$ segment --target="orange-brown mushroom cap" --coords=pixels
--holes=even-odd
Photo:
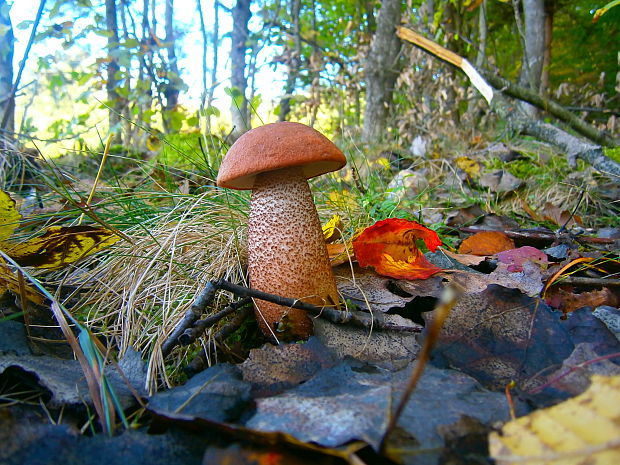
[[[284,168],[301,167],[303,174],[307,179],[342,168],[346,163],[345,156],[332,142],[320,133],[312,128],[303,124],[291,122],[279,122],[258,127],[249,131],[240,137],[229,149],[220,167],[217,179],[217,186],[235,189],[252,189],[257,174]]]

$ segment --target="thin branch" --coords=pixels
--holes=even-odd
[[[214,281],[209,281],[206,285],[204,289],[195,300],[191,306],[186,312],[183,318],[176,327],[162,346],[161,350],[162,350],[163,357],[166,357],[178,343],[178,337],[182,334],[196,322],[204,312],[205,309],[213,299],[217,290],[217,288]]]
[[[209,342],[208,347],[200,352],[188,365],[185,370],[188,376],[190,377],[206,368],[208,365],[209,358],[208,353],[212,353],[216,351],[216,346],[241,327],[244,322],[252,313],[252,308],[248,306],[241,309],[234,319],[222,327]]]
[[[27,45],[22,60],[21,59],[19,69],[11,90],[10,97],[14,97],[23,73],[28,56],[36,36],[36,31],[42,17],[43,12],[46,0],[41,0],[39,6]],[[11,99],[6,107],[0,127],[4,129],[6,126],[11,113],[14,109],[15,104],[14,99]]]
[[[610,359],[620,357],[620,352],[616,352],[606,355],[597,357],[593,359],[585,361],[576,365],[572,366],[568,369],[539,386],[528,391],[527,390],[528,394],[536,394],[540,392],[546,388],[554,384],[563,378],[574,372],[579,370],[583,368],[588,365]]]
[[[244,298],[229,305],[220,311],[201,320],[196,321],[192,327],[187,329],[179,336],[178,340],[181,345],[188,345],[192,343],[202,335],[206,330],[214,325],[227,316],[245,306],[252,304],[251,298]]]
[[[380,320],[364,312],[352,311],[344,311],[327,307],[320,307],[295,299],[287,298],[248,288],[234,284],[224,280],[220,280],[214,285],[221,289],[229,291],[240,297],[250,297],[270,302],[286,307],[301,309],[306,311],[313,316],[323,318],[333,323],[340,324],[347,324],[368,329],[389,330],[407,332],[421,332],[422,327],[418,325],[412,326],[403,326]]]

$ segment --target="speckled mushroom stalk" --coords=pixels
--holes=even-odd
[[[337,305],[339,298],[328,256],[320,223],[308,183],[300,167],[294,167],[258,174],[253,189],[248,230],[248,265],[251,284],[253,288],[287,297],[296,298],[318,306]],[[264,301],[257,301],[257,318],[264,333],[281,340],[307,339],[312,333],[313,325],[311,318],[303,310],[284,307]]]

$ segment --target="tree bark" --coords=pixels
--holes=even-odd
[[[555,7],[555,0],[545,0],[545,19],[544,46],[543,63],[540,90],[541,95],[548,96],[550,71],[552,52],[553,30]]]
[[[294,93],[300,66],[301,52],[301,42],[300,35],[299,20],[301,5],[301,0],[290,0],[290,14],[293,27],[293,47],[288,49],[288,74],[283,97],[281,100],[280,107],[279,122],[286,121],[291,109],[291,102],[293,93]]]
[[[249,34],[248,24],[251,16],[250,6],[251,0],[237,0],[235,7],[232,9],[233,25],[231,51],[231,76],[232,98],[231,110],[233,127],[232,135],[234,140],[251,128],[250,119],[249,107],[246,95],[247,86],[246,69],[246,53]]]
[[[389,109],[396,80],[399,74],[398,58],[402,44],[396,35],[395,29],[400,23],[402,2],[398,0],[383,0],[377,19],[376,30],[366,62],[365,76],[366,80],[366,104],[362,136],[365,141],[369,142],[378,140],[385,134]]]
[[[120,70],[118,59],[119,42],[117,16],[116,0],[105,0],[106,16],[106,25],[108,33],[108,39],[107,43],[108,59],[106,88],[107,92],[109,120],[109,130],[114,133],[113,142],[117,144],[121,143],[121,117],[123,106],[119,95],[116,90],[117,85],[117,74]]]
[[[488,30],[487,17],[487,0],[483,0],[479,7],[478,30],[478,47],[475,64],[477,68],[482,67],[486,60],[486,50]]]
[[[164,129],[168,133],[173,131],[171,114],[176,108],[178,104],[178,98],[182,82],[179,75],[178,65],[175,50],[176,37],[174,31],[174,0],[166,0],[165,17],[165,28],[166,38],[165,38],[168,62],[168,67],[166,76],[167,80],[164,86],[164,94],[166,102],[163,114]]]
[[[524,34],[523,41],[524,45],[523,54],[519,79],[519,84],[536,92],[540,90],[543,68],[545,45],[545,15],[544,0],[522,0],[523,4],[523,14],[525,21],[525,30],[520,32]],[[523,111],[531,117],[536,117],[538,112],[536,109],[526,104],[519,104]]]
[[[13,67],[14,45],[14,38],[11,20],[9,14],[10,7],[5,0],[0,0],[0,40],[0,121],[6,121],[0,129],[0,136],[5,139],[12,139],[14,130],[14,119],[15,97],[13,90]]]

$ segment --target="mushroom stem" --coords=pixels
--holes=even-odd
[[[248,230],[248,266],[252,288],[290,298],[299,299],[317,306],[338,306],[338,294],[328,256],[321,226],[308,183],[300,167],[293,167],[257,174],[253,189]],[[255,309],[258,322],[264,334],[271,334],[274,340],[289,340],[306,339],[312,334],[313,326],[312,320],[303,310],[284,307],[261,300],[255,300]]]

